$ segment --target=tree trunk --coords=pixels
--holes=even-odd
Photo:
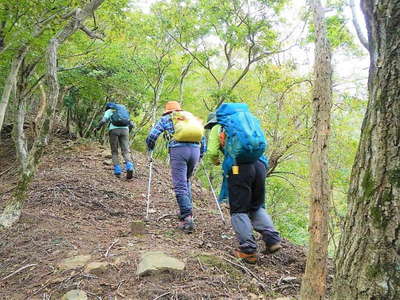
[[[349,3],[350,9],[351,7],[352,17],[352,22],[355,29],[360,42],[368,51],[368,42],[363,33],[360,26],[358,21],[355,7],[354,0],[350,0]]]
[[[26,137],[24,130],[24,126],[26,111],[26,99],[22,97],[24,89],[22,88],[23,84],[21,84],[14,88],[15,92],[15,99],[17,103],[17,110],[15,114],[14,138],[15,142],[18,161],[20,165],[21,176],[17,184],[16,191],[13,196],[13,198],[7,205],[3,214],[0,218],[0,224],[6,227],[11,226],[19,217],[21,212],[22,204],[20,200],[26,198],[27,187],[30,180],[30,172],[28,166],[28,153]]]
[[[190,68],[193,62],[193,60],[191,60],[187,65],[182,68],[180,76],[179,87],[179,101],[182,106],[184,103],[183,93],[184,87],[184,81],[187,75],[189,74]]]
[[[2,129],[7,108],[12,88],[16,83],[16,77],[18,73],[20,67],[30,47],[30,41],[23,43],[17,51],[13,59],[10,70],[9,74],[6,80],[0,104],[0,134]],[[47,24],[57,16],[55,14],[44,21],[34,25],[34,29],[31,36],[32,40],[40,36],[47,27]]]
[[[59,97],[59,85],[57,75],[57,52],[59,45],[63,43],[66,39],[78,30],[82,26],[85,19],[94,14],[92,13],[106,0],[92,0],[82,9],[75,10],[74,14],[68,24],[51,39],[48,46],[46,59],[47,65],[47,78],[49,89],[49,95],[48,104],[44,121],[40,129],[39,137],[35,141],[30,152],[29,152],[26,170],[22,173],[13,197],[6,205],[4,210],[0,218],[0,226],[8,228],[18,221],[26,197],[26,193],[36,171],[37,166],[42,155],[48,139],[55,110]]]
[[[0,134],[2,129],[4,121],[5,115],[9,101],[9,100],[13,86],[16,84],[17,76],[21,64],[24,59],[27,52],[29,48],[27,45],[23,45],[18,50],[13,59],[11,65],[10,71],[5,83],[0,104]]]
[[[96,109],[92,115],[89,120],[90,120],[88,124],[86,124],[86,129],[84,129],[83,136],[84,138],[88,137],[91,133],[92,128],[93,129],[92,125],[93,126],[94,121],[101,111],[103,107],[103,105]]]
[[[348,211],[336,258],[336,274],[334,284],[334,299],[400,299],[400,80],[400,0],[366,0],[362,3],[368,31],[370,65],[368,86],[369,92],[369,100],[362,128],[359,147],[353,168],[348,196]]]
[[[330,47],[327,40],[323,9],[319,0],[313,0],[311,3],[313,14],[316,38],[315,53],[314,76],[313,103],[313,138],[311,154],[311,168],[310,172],[311,188],[310,218],[309,223],[309,230],[310,236],[308,254],[305,273],[302,281],[301,292],[301,299],[307,300],[320,299],[324,299],[326,291],[328,232],[329,184],[328,163],[328,140],[330,132],[330,118],[332,102],[332,72]]]
[[[39,128],[40,128],[39,124],[40,124],[44,114],[45,110],[47,106],[47,97],[42,83],[39,83],[40,93],[40,98],[39,105],[36,116],[33,122],[35,136],[38,136],[39,132]]]
[[[21,94],[17,92],[18,106],[15,121],[16,119],[16,126],[14,126],[15,132],[14,137],[15,135],[15,142],[17,153],[18,161],[20,162],[20,166],[22,170],[22,172],[26,171],[27,167],[28,146],[24,130],[25,117],[26,113],[26,101],[24,98],[20,98]]]

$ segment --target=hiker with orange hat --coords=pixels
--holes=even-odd
[[[189,112],[182,110],[180,104],[175,101],[170,101],[166,103],[165,110],[161,118],[151,130],[146,139],[146,143],[149,151],[153,151],[157,139],[161,133],[166,133],[170,158],[171,173],[173,186],[176,198],[179,208],[179,217],[180,221],[177,227],[186,233],[191,233],[194,229],[194,225],[192,207],[192,196],[190,180],[196,165],[202,157],[205,151],[205,140],[203,135],[204,131],[202,123],[199,119]]]

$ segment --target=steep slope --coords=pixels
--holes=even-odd
[[[233,258],[230,253],[236,244],[230,225],[223,225],[215,208],[211,193],[194,181],[195,220],[198,227],[194,234],[186,235],[177,230],[176,206],[171,187],[169,169],[162,161],[154,162],[150,220],[143,223],[146,207],[146,195],[148,176],[148,164],[143,154],[135,153],[136,175],[131,181],[114,177],[110,165],[104,164],[110,151],[96,144],[81,144],[70,141],[58,140],[49,147],[30,190],[29,197],[19,223],[13,229],[0,232],[0,299],[58,299],[69,290],[78,289],[85,291],[91,299],[244,299],[273,299],[279,296],[297,294],[305,260],[303,249],[284,241],[284,250],[275,255],[260,256],[260,262],[255,266],[244,265]],[[160,250],[185,262],[187,267],[181,272],[166,272],[161,274],[142,277],[136,275],[137,266],[142,252]],[[90,261],[107,262],[106,266],[94,272],[89,272],[82,267],[65,270],[60,269],[60,261],[79,255],[90,255]],[[10,159],[3,155],[0,159],[0,180],[12,183],[10,164],[2,163]],[[144,234],[135,234],[131,229],[131,221],[139,221],[139,225],[144,223]],[[11,192],[9,188],[1,190],[0,209],[3,207]],[[228,209],[224,208],[224,214],[229,223]],[[3,141],[2,148],[6,147]]]

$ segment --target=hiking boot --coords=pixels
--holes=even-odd
[[[120,177],[121,173],[122,173],[121,166],[119,165],[114,165],[114,175],[118,177]]]
[[[281,248],[282,250],[282,246],[279,242],[273,245],[269,246],[266,245],[266,250],[265,248],[264,254],[272,254],[278,252]]]
[[[256,253],[246,253],[239,250],[234,250],[233,255],[237,258],[238,258],[242,261],[249,264],[256,264],[257,262],[257,257]]]
[[[128,162],[125,163],[126,170],[127,174],[126,175],[126,179],[132,179],[133,175],[133,169],[134,171],[133,163],[128,161]]]
[[[178,228],[184,232],[190,234],[188,233],[192,233],[194,230],[194,224],[192,216],[189,216],[185,218],[186,219],[180,221],[178,225]]]

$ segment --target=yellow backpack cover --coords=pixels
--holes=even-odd
[[[177,111],[172,113],[172,118],[175,132],[173,136],[173,140],[180,142],[200,142],[204,133],[204,129],[202,121],[191,113],[186,111]]]

